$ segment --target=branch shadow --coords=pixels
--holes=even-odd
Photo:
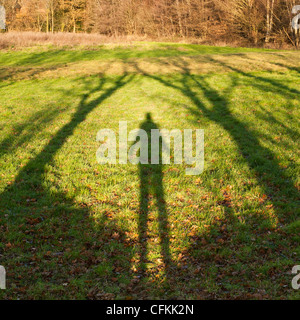
[[[231,189],[224,188],[221,192],[224,200],[217,203],[224,208],[225,218],[220,221],[213,222],[207,232],[191,237],[191,247],[185,252],[190,259],[190,266],[196,264],[207,271],[213,263],[221,267],[228,266],[233,263],[226,258],[222,258],[219,254],[223,248],[231,247],[235,253],[242,248],[244,244],[249,243],[250,239],[255,239],[256,245],[251,247],[256,253],[257,262],[262,265],[280,258],[293,259],[292,248],[296,246],[295,240],[287,236],[283,226],[287,226],[296,221],[299,213],[299,192],[291,179],[286,173],[275,154],[261,143],[258,134],[235,116],[230,109],[230,103],[228,99],[234,87],[238,85],[239,78],[235,75],[241,75],[247,79],[251,80],[251,85],[265,92],[276,92],[286,97],[295,98],[300,92],[296,89],[292,89],[273,79],[246,73],[231,66],[227,68],[234,73],[230,75],[231,81],[222,94],[211,86],[205,76],[192,74],[183,60],[175,66],[181,68],[181,78],[177,81],[168,78],[150,74],[136,66],[138,71],[148,77],[166,86],[176,90],[189,99],[193,107],[186,107],[194,117],[196,123],[206,118],[222,127],[230,136],[237,146],[240,154],[260,186],[264,191],[266,197],[274,210],[275,217],[280,221],[279,227],[275,230],[271,227],[257,229],[267,218],[254,213],[241,219],[235,214],[231,200]],[[244,281],[245,293],[236,293],[239,298],[254,298],[257,293],[254,289],[247,289],[247,285],[255,274],[255,269],[252,274],[240,274],[239,283]],[[215,298],[222,296],[233,297],[222,284],[210,297]],[[194,90],[200,90],[203,95],[212,107],[208,108]],[[239,234],[244,235],[246,231],[246,243],[240,241]],[[204,249],[208,249],[210,253],[209,259],[205,256]],[[267,297],[269,293],[263,292],[260,297]],[[236,279],[229,275],[230,280],[233,284]],[[221,63],[211,58],[207,58],[214,63]],[[271,123],[273,119],[269,115],[266,115]],[[277,236],[277,243],[273,238]],[[202,243],[208,243],[207,247]],[[293,135],[289,130],[287,133]],[[267,246],[262,244],[267,242]]]
[[[6,226],[0,234],[0,253],[1,263],[5,265],[8,270],[14,270],[16,265],[22,274],[27,273],[26,279],[20,279],[18,274],[8,274],[8,289],[4,294],[5,299],[25,298],[30,299],[52,299],[62,294],[66,297],[72,298],[97,299],[112,299],[115,294],[108,294],[103,291],[103,272],[101,265],[105,265],[107,258],[112,261],[113,273],[121,263],[125,273],[130,272],[130,264],[132,253],[131,247],[127,245],[125,231],[117,225],[117,222],[105,215],[97,220],[96,226],[88,205],[83,202],[79,205],[77,201],[64,192],[49,190],[45,181],[44,175],[47,170],[47,166],[53,162],[55,156],[73,134],[75,130],[87,117],[94,109],[99,107],[103,102],[133,80],[134,76],[125,73],[114,80],[108,88],[103,89],[108,80],[105,75],[99,75],[99,82],[93,89],[82,95],[81,99],[75,112],[68,123],[62,126],[40,152],[35,156],[20,170],[13,183],[9,184],[0,195],[1,220]],[[88,280],[84,291],[81,291],[80,281],[89,273],[96,273],[93,281]],[[38,283],[42,283],[40,291],[34,292],[30,285]],[[121,251],[126,263],[117,260],[114,256]],[[20,256],[15,255],[16,250],[20,252]],[[26,124],[18,129],[23,130]],[[92,94],[97,96],[91,100]],[[41,116],[36,114],[37,120]],[[30,139],[30,135],[24,139]]]
[[[7,154],[14,152],[32,139],[36,133],[40,131],[45,125],[51,123],[56,117],[58,113],[63,111],[60,108],[60,110],[49,108],[46,110],[39,111],[32,115],[28,120],[13,126],[13,131],[4,138],[0,143],[0,158]]]
[[[80,123],[84,122],[89,114],[117,91],[133,80],[134,76],[126,73],[116,79],[108,90],[103,88],[107,80],[104,76],[99,77],[99,83],[94,89],[83,95],[76,111],[69,122],[60,129],[38,155],[33,158],[19,173],[12,185],[7,186],[0,196],[1,211],[8,227],[0,235],[1,242],[0,255],[8,269],[13,269],[13,263],[25,269],[28,275],[26,281],[18,278],[17,274],[11,275],[10,279],[18,297],[44,297],[42,292],[26,294],[27,281],[34,282],[39,281],[61,286],[48,291],[55,297],[62,293],[73,298],[78,288],[75,284],[69,284],[67,289],[61,287],[66,280],[64,269],[69,270],[71,279],[74,275],[79,278],[99,264],[105,264],[106,259],[113,261],[113,273],[119,273],[130,274],[130,262],[133,255],[133,248],[126,244],[125,233],[114,220],[104,216],[98,222],[98,230],[94,231],[94,224],[90,216],[91,212],[87,204],[82,203],[80,209],[73,198],[62,192],[53,193],[44,186],[44,175],[47,165],[53,162],[55,156],[73,134]],[[223,94],[210,85],[205,76],[192,74],[185,63],[176,62],[181,71],[181,77],[178,83],[171,78],[149,74],[136,66],[138,72],[166,86],[174,89],[189,99],[193,107],[187,108],[194,117],[195,124],[205,118],[219,125],[231,136],[244,160],[274,208],[275,213],[286,224],[297,219],[298,199],[298,192],[290,178],[284,171],[274,153],[261,144],[257,133],[236,117],[231,111],[228,97],[239,81],[238,77],[231,75],[231,81]],[[207,270],[212,263],[224,266],[233,263],[219,256],[220,250],[225,247],[233,247],[236,251],[245,244],[238,239],[238,233],[243,233],[245,222],[250,228],[247,232],[247,238],[260,237],[268,242],[269,248],[257,247],[265,252],[261,255],[258,251],[258,261],[264,263],[278,255],[289,254],[290,250],[295,244],[286,238],[285,244],[279,247],[272,240],[273,230],[268,229],[257,232],[257,226],[252,223],[262,218],[254,215],[242,222],[235,214],[231,201],[230,188],[222,191],[223,200],[219,203],[224,209],[226,218],[211,225],[207,233],[191,237],[191,244],[186,253],[191,265],[196,264]],[[170,251],[168,216],[163,183],[163,165],[139,165],[140,193],[138,225],[140,258],[139,268],[142,275],[146,279],[147,250],[147,239],[150,199],[155,198],[158,211],[158,225],[161,251],[167,283],[171,288],[174,275],[173,264]],[[278,92],[283,96],[294,97],[300,93],[297,89],[291,89],[275,80],[248,74],[230,66],[228,69],[249,79],[250,84],[266,92]],[[83,296],[92,299],[114,298],[101,291],[107,270],[99,268],[102,274],[94,279],[94,283],[88,284],[90,291]],[[139,128],[148,131],[159,127],[149,115]],[[21,254],[27,249],[30,255],[19,257],[10,252],[11,242],[20,249]],[[208,240],[211,254],[208,258],[203,254],[204,238]],[[200,90],[213,108],[209,108],[198,96],[196,90]],[[176,280],[181,282],[189,280],[187,272],[182,271]],[[34,205],[37,202],[45,204],[44,208],[37,211]],[[62,250],[66,247],[79,254],[74,256]],[[241,275],[240,281],[245,280],[245,286],[251,275]],[[49,265],[57,264],[57,273],[53,274]],[[91,94],[101,93],[95,100],[89,101]],[[52,246],[52,253],[45,251],[46,244]],[[217,292],[207,297],[220,297],[221,293]],[[6,298],[16,298],[12,293],[8,291]],[[120,260],[116,252],[121,252],[125,260]],[[28,125],[24,123],[19,129],[20,133]],[[270,122],[275,120],[269,115],[265,115]],[[24,143],[29,135],[23,139],[15,143]],[[289,212],[285,212],[286,203],[289,203]],[[278,231],[280,237],[285,238],[284,232]],[[221,236],[215,237],[215,228]],[[17,231],[17,236],[11,234],[12,230]],[[5,140],[5,146],[13,140]],[[45,205],[50,203],[54,204],[49,208]],[[150,286],[149,282],[145,279],[145,285]],[[37,114],[37,120],[43,119]],[[269,251],[270,247],[274,249],[273,253]],[[286,131],[293,136],[293,131]]]

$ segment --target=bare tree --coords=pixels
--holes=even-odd
[[[267,29],[266,33],[265,42],[267,43],[269,42],[271,33],[273,28],[273,24],[274,8],[275,0],[266,0],[266,29]]]

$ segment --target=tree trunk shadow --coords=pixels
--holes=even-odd
[[[107,272],[107,268],[96,270],[99,264],[106,265],[107,259],[111,259],[113,269],[109,272],[116,272],[120,266],[120,262],[114,260],[115,253],[113,248],[123,247],[122,254],[129,263],[121,266],[125,274],[130,273],[130,264],[132,253],[131,248],[126,244],[124,230],[118,227],[116,222],[105,217],[98,221],[98,230],[90,214],[88,206],[83,203],[79,205],[73,198],[62,192],[54,193],[45,186],[44,175],[47,165],[53,161],[55,156],[75,130],[87,117],[94,109],[99,107],[104,101],[131,81],[135,77],[124,74],[116,79],[108,89],[102,89],[107,80],[105,76],[101,77],[97,86],[82,97],[76,111],[69,122],[61,127],[51,139],[47,145],[22,168],[12,184],[7,186],[0,196],[0,203],[5,223],[0,236],[1,242],[4,246],[0,248],[1,263],[5,265],[11,274],[8,278],[10,290],[5,291],[5,298],[10,299],[20,298],[33,299],[55,298],[62,294],[66,297],[72,298],[80,296],[89,299],[111,299],[113,295],[108,295],[104,291],[101,278]],[[82,290],[82,285],[77,285],[76,279],[84,278],[88,272],[101,272],[97,277],[85,285],[84,289],[89,291]],[[95,99],[89,101],[90,95],[100,93]],[[19,256],[14,255],[16,248],[23,253]],[[18,274],[26,274],[26,278],[19,278]],[[39,288],[33,287],[36,283],[40,283]]]

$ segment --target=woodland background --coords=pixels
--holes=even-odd
[[[291,29],[291,21],[293,17],[292,10],[293,6],[300,4],[300,0],[17,0],[0,0],[0,4],[5,6],[7,14],[7,31],[30,31],[50,33],[63,32],[86,33],[97,33],[103,35],[116,37],[123,36],[142,36],[155,39],[170,38],[189,38],[200,39],[212,44],[222,41],[226,43],[237,43],[241,45],[251,45],[258,46],[264,44],[281,47],[288,45],[299,46],[299,32]]]

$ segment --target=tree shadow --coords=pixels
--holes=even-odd
[[[300,67],[295,67],[293,66],[280,63],[276,62],[278,63],[273,62],[273,64],[283,68],[285,68],[291,71],[298,73],[300,73]]]
[[[87,116],[104,101],[131,81],[135,77],[123,73],[108,89],[104,89],[107,80],[104,76],[100,77],[97,86],[82,96],[76,111],[69,122],[62,126],[42,150],[28,162],[15,179],[0,195],[0,204],[5,227],[1,229],[0,259],[9,271],[17,266],[22,274],[28,274],[27,279],[20,279],[18,274],[8,275],[15,292],[7,291],[7,298],[23,297],[30,298],[45,297],[45,286],[38,292],[27,292],[27,287],[36,282],[48,283],[49,298],[63,295],[71,298],[78,297],[78,286],[68,281],[74,278],[78,281],[94,268],[99,267],[98,276],[87,278],[90,282],[84,287],[90,289],[89,293],[81,292],[83,298],[98,299],[113,298],[100,290],[107,284],[108,273],[130,275],[131,261],[133,250],[131,244],[127,242],[125,232],[114,219],[105,214],[97,222],[97,231],[91,215],[89,204],[82,202],[78,204],[75,199],[62,192],[54,192],[46,186],[44,176],[47,166],[54,161],[55,156]],[[182,72],[179,80],[166,76],[156,76],[139,69],[140,73],[166,86],[174,89],[189,99],[193,106],[187,108],[194,117],[195,124],[206,118],[222,127],[230,136],[237,146],[243,160],[265,193],[266,199],[272,204],[276,216],[286,224],[297,219],[297,207],[298,193],[291,179],[281,166],[275,154],[261,143],[257,132],[235,116],[231,110],[229,97],[239,80],[237,76],[231,75],[227,89],[222,94],[211,85],[205,76],[192,74],[185,63],[177,62]],[[241,261],[228,259],[221,256],[220,251],[225,247],[237,252],[253,238],[258,242],[254,253],[257,262],[263,264],[284,255],[292,259],[290,253],[295,244],[282,230],[275,230],[282,242],[281,246],[273,241],[275,231],[269,228],[257,230],[257,225],[267,218],[255,215],[242,217],[237,216],[231,200],[231,189],[225,188],[221,192],[223,199],[217,204],[225,210],[225,218],[211,223],[206,233],[200,233],[191,237],[191,244],[186,253],[190,267],[197,265],[207,271],[212,264],[224,267]],[[160,246],[167,282],[172,288],[171,269],[173,268],[170,247],[168,217],[163,180],[163,165],[139,165],[140,186],[139,213],[138,219],[139,268],[142,275],[146,278],[148,224],[150,212],[150,203],[153,197],[157,204]],[[299,91],[293,90],[273,79],[247,74],[234,68],[230,70],[249,78],[249,84],[267,92],[278,92],[283,96],[295,98]],[[157,130],[158,126],[149,116],[139,127],[149,134],[152,128]],[[195,274],[186,269],[175,279],[181,284],[188,283]],[[247,283],[256,273],[244,275],[240,269],[239,281]],[[199,89],[212,108],[209,108],[198,96]],[[207,297],[221,297],[219,290]],[[238,236],[246,232],[246,241]],[[207,257],[204,253],[205,248],[211,254]],[[270,122],[274,121],[270,115],[266,115]],[[91,95],[99,95],[91,101]],[[145,285],[152,285],[145,279]],[[215,282],[222,281],[216,276]],[[37,210],[35,203],[41,204]],[[224,298],[228,289],[224,288]],[[233,294],[229,292],[228,297],[232,298]],[[200,274],[204,278],[206,273]],[[110,265],[106,267],[108,260]]]
[[[95,222],[88,205],[83,202],[79,203],[65,192],[50,190],[44,176],[47,171],[47,166],[54,161],[55,156],[73,134],[75,130],[87,117],[94,109],[99,107],[103,102],[131,81],[135,76],[124,73],[114,81],[107,79],[105,75],[99,76],[99,84],[82,96],[78,106],[70,121],[62,126],[36,156],[31,159],[19,172],[14,181],[7,186],[0,195],[1,219],[5,226],[0,226],[0,252],[1,264],[5,265],[8,272],[8,290],[3,294],[6,299],[24,298],[29,299],[52,299],[60,295],[67,298],[112,299],[114,295],[105,293],[103,287],[103,278],[108,271],[107,260],[110,261],[109,268],[112,273],[117,271],[121,263],[124,273],[129,273],[132,253],[131,247],[127,244],[124,230],[118,226],[116,221],[104,215]],[[88,279],[83,291],[80,278]],[[96,273],[92,281],[88,278],[88,273]],[[27,274],[26,279],[20,278],[20,274]],[[122,254],[123,260],[115,259]],[[111,82],[107,89],[103,86]],[[91,100],[92,95],[96,97]]]
[[[40,131],[45,125],[51,123],[55,119],[57,115],[62,110],[52,109],[54,108],[49,108],[46,110],[39,111],[30,116],[31,117],[27,120],[14,126],[11,133],[6,136],[0,143],[0,158],[9,153],[14,152],[32,139],[36,133]]]
[[[37,78],[42,74],[51,71],[56,71],[60,69],[65,67],[65,64],[60,64],[58,65],[46,67],[38,67],[34,68],[30,67],[0,67],[0,81],[5,82],[3,81],[7,82],[10,81],[12,85],[15,81],[17,81],[31,79]],[[0,88],[4,88],[2,87],[8,86],[8,84],[6,85],[2,85]]]
[[[231,83],[222,95],[208,83],[205,76],[192,74],[183,60],[181,64],[176,65],[181,67],[182,73],[181,79],[179,85],[167,80],[164,78],[149,74],[145,71],[138,69],[145,75],[167,86],[177,90],[190,99],[192,103],[197,108],[187,107],[190,112],[195,116],[196,121],[205,117],[218,124],[227,131],[238,146],[240,151],[244,158],[244,160],[253,171],[256,177],[261,180],[260,183],[269,194],[272,194],[274,190],[270,190],[266,177],[261,177],[266,173],[271,181],[283,183],[279,193],[288,197],[296,196],[298,192],[295,188],[292,181],[285,175],[285,171],[280,167],[279,162],[272,151],[261,145],[257,134],[234,116],[230,110],[227,98],[231,92],[238,84],[238,78],[233,75],[231,77]],[[298,90],[292,89],[274,80],[246,73],[230,66],[230,69],[246,77],[253,79],[253,86],[257,87],[268,92],[269,88],[261,86],[261,83],[268,83],[273,86],[273,90],[292,97],[299,93]],[[209,108],[197,97],[197,93],[193,89],[200,89],[200,90],[213,107]]]
[[[206,118],[222,127],[230,136],[237,146],[243,160],[249,168],[251,173],[264,192],[263,201],[267,200],[274,213],[275,218],[280,221],[275,229],[264,222],[269,219],[254,212],[241,218],[237,216],[232,204],[230,189],[226,188],[220,191],[224,200],[217,203],[224,208],[225,218],[212,223],[207,232],[191,237],[191,246],[186,253],[192,260],[190,266],[196,264],[207,271],[213,264],[225,267],[236,263],[236,259],[221,258],[220,253],[224,248],[230,248],[236,253],[247,243],[252,249],[251,255],[256,257],[258,265],[264,265],[268,262],[274,262],[282,257],[293,260],[292,248],[296,246],[294,240],[286,234],[283,227],[297,220],[299,204],[299,193],[291,178],[280,164],[277,156],[259,141],[259,134],[245,124],[231,112],[230,103],[228,99],[233,90],[238,84],[239,79],[237,75],[241,75],[247,79],[251,79],[251,85],[266,92],[272,91],[281,94],[285,97],[295,98],[299,91],[295,89],[291,89],[275,80],[246,73],[231,66],[227,68],[237,73],[230,75],[230,82],[222,94],[207,81],[207,76],[192,74],[183,60],[176,66],[181,68],[181,78],[175,80],[166,76],[158,76],[150,74],[136,66],[137,70],[146,76],[157,81],[167,87],[177,90],[191,101],[192,107],[186,107],[194,117],[196,123]],[[258,293],[253,289],[245,287],[245,291],[236,293],[238,297],[249,298],[269,296],[267,292]],[[252,270],[253,274],[244,274],[239,269],[240,275],[238,281],[247,285],[255,275],[256,270]],[[211,297],[232,297],[224,286],[220,286]],[[198,96],[197,89],[201,92],[211,107],[206,106]],[[278,270],[277,274],[272,273],[273,278],[280,277],[282,270]],[[238,280],[229,275],[232,286]],[[204,249],[210,252],[208,259],[204,254]],[[212,62],[221,63],[209,58]],[[250,242],[254,240],[255,246]]]

